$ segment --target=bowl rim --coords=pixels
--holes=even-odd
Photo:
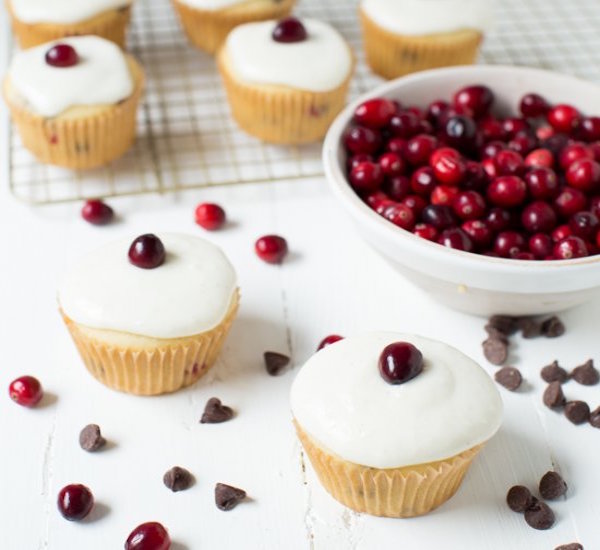
[[[348,104],[331,125],[324,141],[322,152],[322,160],[326,177],[335,196],[341,199],[349,208],[354,218],[359,218],[371,224],[372,229],[387,239],[394,239],[435,255],[453,264],[461,263],[463,268],[488,269],[509,274],[525,270],[529,273],[546,273],[560,269],[565,276],[568,272],[580,272],[582,268],[600,267],[600,254],[581,258],[561,260],[526,260],[492,257],[449,248],[429,241],[394,225],[376,213],[363,202],[350,186],[338,158],[341,146],[341,137],[351,120],[356,107],[366,100],[371,98],[391,95],[416,82],[431,80],[437,77],[452,74],[471,76],[475,81],[484,78],[486,74],[508,72],[516,75],[524,74],[561,80],[574,86],[583,86],[600,94],[600,85],[566,74],[534,67],[499,65],[465,65],[423,71],[386,82],[363,94]],[[581,285],[585,289],[591,285]]]

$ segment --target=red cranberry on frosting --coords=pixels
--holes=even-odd
[[[51,47],[45,54],[45,60],[47,64],[54,67],[63,68],[71,67],[77,64],[79,60],[78,54],[73,47],[67,44],[58,43]]]
[[[395,385],[402,384],[412,379],[421,373],[423,369],[423,357],[421,352],[412,344],[405,342],[395,342],[385,347],[379,358],[379,370],[382,377],[386,382]]]
[[[136,238],[130,246],[128,254],[130,262],[137,267],[145,269],[153,269],[160,266],[164,262],[166,254],[164,246],[161,240],[155,234],[145,234]]]
[[[287,17],[287,18],[280,20],[276,25],[272,33],[273,40],[280,43],[294,43],[301,42],[307,39],[308,35],[305,27],[300,20],[295,17]]]

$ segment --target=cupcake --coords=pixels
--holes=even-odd
[[[281,18],[289,14],[297,0],[173,0],[173,3],[185,32],[190,42],[195,46],[211,54],[215,53],[221,45],[230,31],[238,25],[250,22]]]
[[[291,393],[291,406],[298,435],[317,475],[325,488],[334,498],[353,510],[379,516],[410,517],[425,514],[444,503],[456,492],[472,460],[501,425],[502,405],[498,391],[485,371],[468,357],[450,346],[426,338],[388,332],[377,332],[344,339],[317,352],[304,366],[295,379]]]
[[[111,388],[133,394],[150,395],[172,392],[194,383],[213,366],[237,311],[239,296],[234,269],[220,249],[200,238],[179,234],[146,234],[134,240],[125,239],[109,244],[85,257],[66,274],[58,295],[60,311],[86,367],[94,377]]]
[[[338,32],[326,23],[310,19],[299,20],[291,17],[278,22],[272,21],[246,24],[236,27],[229,35],[218,55],[218,66],[223,79],[233,116],[242,130],[264,141],[283,144],[300,144],[319,140],[324,136],[331,123],[344,105],[355,62],[349,46]]]
[[[488,0],[362,0],[359,8],[363,34],[363,40],[367,63],[374,72],[385,78],[390,79],[421,70],[452,65],[471,64],[475,61],[484,32],[490,25],[493,15],[491,4]]]
[[[96,36],[84,36],[67,38],[19,52],[15,55],[4,82],[3,91],[15,125],[24,145],[42,162],[75,169],[85,169],[101,166],[123,155],[134,142],[136,131],[136,111],[143,91],[144,75],[139,64],[112,42]]]
[[[131,4],[133,0],[95,0],[91,1],[77,0],[7,0],[6,5],[11,18],[13,31],[21,47],[27,48],[69,36],[97,35],[114,42],[124,48],[126,30],[130,20]]]

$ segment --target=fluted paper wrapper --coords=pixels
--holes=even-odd
[[[284,18],[289,14],[297,0],[283,0],[277,3],[273,2],[251,3],[247,5],[235,5],[231,7],[217,10],[204,10],[192,7],[176,0],[173,0],[173,4],[188,40],[195,46],[211,54],[215,53],[224,41],[230,31],[238,25],[250,22]]]
[[[155,395],[173,392],[194,383],[213,366],[222,347],[237,312],[240,294],[236,293],[226,316],[219,325],[209,331],[189,337],[163,340],[153,339],[157,345],[140,348],[115,346],[89,336],[74,322],[63,313],[63,318],[86,367],[95,378],[112,389],[138,395]]]
[[[39,23],[31,24],[20,21],[11,10],[10,1],[6,3],[11,19],[12,28],[20,46],[24,49],[69,36],[96,35],[109,40],[124,48],[127,28],[131,17],[131,10],[130,5],[121,9],[108,11],[85,21],[69,24]]]
[[[471,64],[475,62],[480,44],[483,38],[481,33],[475,30],[465,30],[421,36],[399,35],[390,32],[382,28],[372,21],[361,9],[360,16],[362,27],[364,49],[367,63],[374,72],[387,79],[391,79],[415,72],[428,69],[449,66]]]
[[[88,110],[81,116],[59,116],[46,119],[14,101],[13,92],[8,91],[9,81],[5,81],[5,95],[11,114],[12,119],[24,146],[41,162],[72,169],[90,169],[104,165],[122,156],[134,143],[136,135],[136,112],[143,91],[144,77],[141,67],[130,56],[128,60],[135,82],[134,91],[130,97],[115,105]]]
[[[322,485],[336,500],[355,511],[372,515],[399,518],[407,518],[425,514],[441,505],[454,495],[461,483],[471,463],[483,445],[479,445],[448,459],[430,463],[391,469],[380,469],[363,466],[346,461],[321,449],[295,422],[296,429],[300,440]]]

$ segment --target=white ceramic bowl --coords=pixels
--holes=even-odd
[[[490,86],[496,97],[495,110],[507,113],[516,111],[520,98],[527,92],[539,92],[551,102],[567,102],[590,114],[600,114],[600,87],[573,77],[537,69],[502,66],[465,66],[426,71],[386,83],[348,106],[331,126],[324,144],[323,159],[327,178],[336,196],[355,221],[359,233],[403,275],[430,294],[438,301],[458,310],[483,315],[498,313],[514,315],[541,314],[563,310],[587,301],[600,294],[600,256],[560,261],[528,261],[494,258],[447,248],[418,237],[391,224],[364,204],[348,184],[345,175],[345,155],[340,138],[351,121],[355,108],[369,97],[386,97],[399,99],[403,104],[423,106],[438,98],[449,99],[454,91],[466,85],[480,83]]]

